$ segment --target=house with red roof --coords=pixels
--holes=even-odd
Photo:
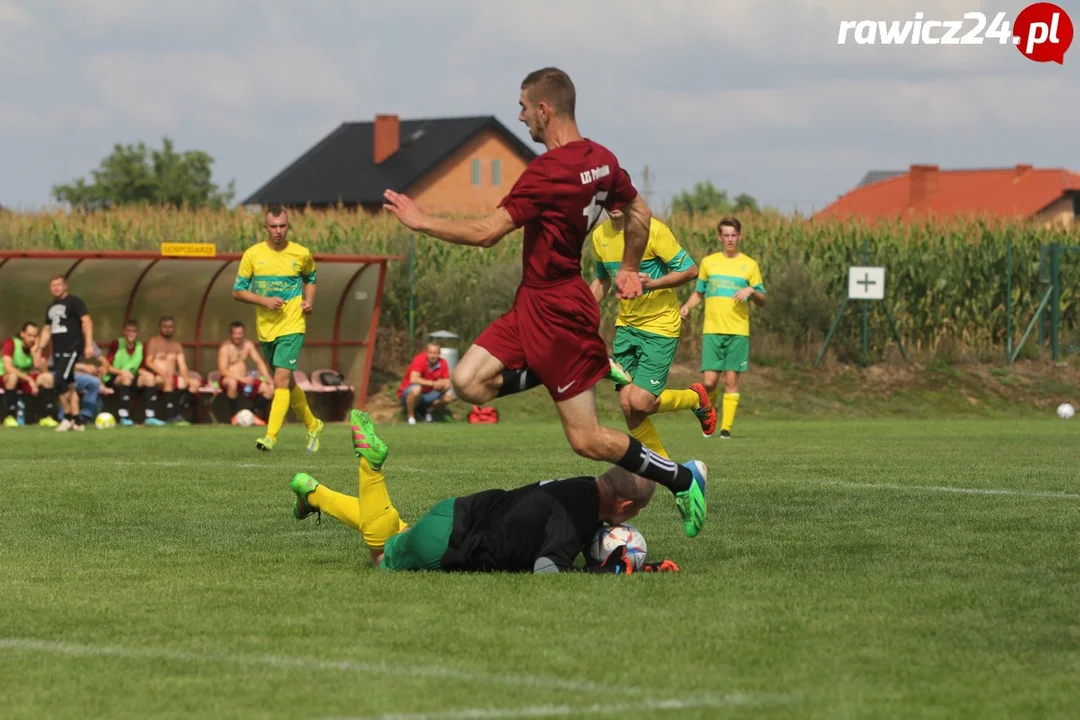
[[[1038,169],[1028,164],[1019,164],[1011,168],[962,170],[940,170],[937,165],[911,165],[908,171],[872,171],[865,176],[859,185],[816,214],[814,218],[875,220],[909,218],[981,216],[1030,219],[1047,224],[1060,223],[1071,226],[1080,214],[1080,174],[1063,169]]]

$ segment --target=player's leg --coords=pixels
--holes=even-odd
[[[614,359],[632,377],[632,383],[625,385],[617,385],[620,393],[620,403],[630,434],[644,446],[664,458],[669,456],[660,439],[658,432],[648,416],[656,411],[657,397],[645,388],[650,387],[650,381],[656,383],[649,368],[642,365],[646,355],[643,334],[629,327],[617,327],[612,347]]]
[[[646,367],[643,377],[642,388],[647,381],[652,391],[658,388],[656,413],[662,413],[689,410],[693,411],[699,422],[703,435],[709,437],[716,431],[716,414],[704,385],[695,382],[687,389],[670,389],[666,387],[668,375],[676,354],[678,343],[678,338],[668,338],[655,335],[647,338],[646,359],[642,362]]]
[[[507,312],[488,326],[469,348],[454,369],[451,380],[453,389],[457,397],[471,404],[484,404],[495,398],[517,393],[533,388],[540,384],[538,376],[526,366],[524,349],[518,328],[516,307]]]
[[[131,415],[133,399],[133,386],[135,382],[135,376],[125,371],[109,379],[108,385],[118,396],[118,405],[117,412],[119,424],[123,426],[130,426],[134,424]]]
[[[430,390],[421,394],[417,407],[419,411],[424,413],[425,421],[432,422],[432,411],[442,395],[441,391],[434,390]]]
[[[175,389],[176,405],[174,414],[169,420],[180,426],[185,426],[190,424],[188,420],[188,412],[194,398],[194,393],[197,389],[189,386],[185,378],[181,376],[176,376],[175,381]]]
[[[409,425],[415,425],[416,421],[415,414],[422,395],[422,386],[413,384],[407,387],[402,396],[402,400],[406,414],[406,418]]]
[[[310,407],[304,390],[297,386],[291,372],[297,369],[305,335],[298,333],[280,336],[276,341],[275,356],[277,367],[289,369],[289,404],[296,417],[307,429],[306,447],[309,452],[317,452],[320,446],[320,438],[324,428],[324,423],[315,416]]]
[[[286,367],[279,366],[276,359],[277,340],[261,342],[262,352],[272,374],[274,393],[271,404],[265,435],[256,441],[256,447],[260,450],[269,451],[274,448],[289,408],[290,400],[290,386],[292,382],[292,372]]]
[[[257,426],[265,426],[267,423],[269,409],[274,396],[275,390],[273,383],[261,378],[256,381],[255,399],[253,408],[253,412],[255,417],[254,424]]]
[[[137,385],[142,388],[145,397],[144,408],[144,424],[148,426],[161,426],[166,423],[157,417],[157,413],[161,391],[165,378],[150,370],[140,369],[138,374]]]
[[[724,395],[722,403],[721,438],[730,438],[736,411],[740,398],[738,383],[739,375],[749,369],[749,337],[740,335],[727,335],[726,338],[723,368]]]
[[[39,390],[39,396],[42,406],[42,415],[38,423],[41,427],[50,427],[54,428],[59,424],[55,417],[56,413],[56,397],[54,375],[50,372],[43,372],[38,375],[36,379]]]
[[[229,414],[231,422],[235,424],[236,416],[239,411],[239,383],[237,379],[233,377],[225,377],[220,380],[220,386],[226,397],[229,409]]]
[[[610,462],[668,488],[673,493],[684,524],[684,530],[690,538],[699,533],[707,514],[705,491],[707,469],[703,463],[693,460],[681,465],[659,455],[631,436],[600,425],[596,412],[594,388],[555,404],[570,445],[578,454],[591,459]]]
[[[81,409],[76,416],[76,427],[84,427],[88,424],[93,424],[96,415],[101,388],[101,381],[97,376],[78,372],[75,377],[75,386]]]
[[[3,425],[6,427],[18,427],[16,415],[17,402],[16,389],[19,383],[18,376],[11,374],[5,374],[3,377],[3,386],[4,390],[3,399],[3,412],[0,414],[3,418]]]

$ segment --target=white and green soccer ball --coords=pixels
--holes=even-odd
[[[1067,420],[1072,418],[1075,414],[1075,409],[1073,405],[1069,403],[1063,403],[1058,406],[1056,412],[1058,417]]]
[[[115,427],[116,421],[115,417],[110,413],[106,412],[101,412],[95,419],[95,427],[100,430],[110,429]]]

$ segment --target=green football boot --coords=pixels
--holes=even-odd
[[[264,436],[256,441],[255,445],[258,450],[263,451],[272,451],[276,444],[274,440],[268,436]]]
[[[290,484],[290,489],[295,493],[296,497],[293,509],[293,514],[297,520],[302,520],[314,513],[318,513],[318,520],[321,524],[321,511],[308,505],[306,501],[307,496],[317,488],[319,484],[314,478],[306,473],[297,473],[293,478]]]
[[[375,433],[373,421],[367,413],[354,409],[351,413],[350,420],[354,450],[358,458],[366,459],[373,470],[379,470],[385,462],[388,454],[388,446]]]
[[[631,385],[633,381],[631,377],[621,365],[612,358],[609,357],[609,371],[605,378],[613,381],[618,386]]]
[[[693,480],[689,489],[675,495],[676,504],[682,517],[686,536],[692,538],[698,535],[707,516],[707,504],[705,492],[708,471],[706,465],[702,462],[695,459],[682,464],[693,474]]]

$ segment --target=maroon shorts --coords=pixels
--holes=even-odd
[[[600,314],[598,304],[582,278],[576,277],[557,284],[540,287],[520,286],[512,308],[493,322],[473,343],[488,351],[510,370],[527,367],[536,374],[556,402],[569,399],[591,388],[608,374],[610,368],[606,346],[599,334]]]
[[[17,386],[18,391],[24,394],[31,394],[32,391],[30,386],[27,382],[20,380]],[[35,372],[30,372],[26,374],[28,374],[32,380],[37,380],[40,374],[41,373]]]

